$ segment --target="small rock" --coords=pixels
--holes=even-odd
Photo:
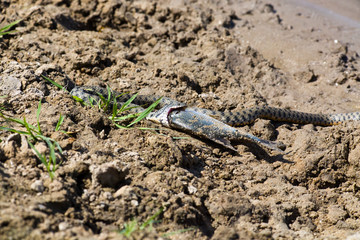
[[[91,194],[89,198],[89,202],[94,202],[96,199],[96,195],[95,194]]]
[[[67,229],[69,226],[70,225],[66,222],[61,222],[61,224],[60,222],[58,226],[59,230],[59,231],[63,231]]]
[[[19,149],[21,149],[21,151],[26,151],[27,149],[27,141],[25,145],[23,145],[23,139],[21,138],[25,138],[25,142],[26,140],[25,136],[21,135],[16,133],[17,134],[11,134],[1,145],[4,154],[1,158],[0,156],[1,159],[11,158],[15,157],[18,152],[20,152]]]
[[[124,186],[122,187],[113,194],[114,198],[121,198],[119,197],[126,199],[135,199],[133,200],[137,199],[137,197],[135,193],[133,188],[130,186]]]
[[[44,211],[48,208],[46,206],[42,204],[38,204],[36,207],[37,210],[42,211]]]
[[[294,77],[301,82],[310,83],[310,82],[314,82],[318,80],[318,75],[316,75],[312,69],[305,69],[307,70],[302,70],[294,74]]]
[[[17,78],[10,76],[4,76],[0,77],[0,95],[8,95],[12,96],[14,94],[19,92],[21,88],[21,80],[18,78]]]
[[[343,208],[343,207],[337,205],[333,205],[328,207],[328,213],[327,217],[330,223],[333,224],[337,223],[340,220],[344,220],[347,214],[347,213]]]
[[[265,4],[262,9],[261,12],[262,13],[276,13],[276,11],[273,5],[269,4]]]
[[[31,189],[37,192],[43,192],[44,190],[44,185],[42,180],[35,180],[31,185]]]
[[[193,194],[197,192],[197,188],[193,187],[195,186],[189,185],[188,188],[188,192],[191,194]]]
[[[104,198],[110,201],[114,199],[111,193],[109,192],[104,192],[103,195]]]
[[[53,71],[58,72],[62,69],[58,66],[53,64],[45,64],[41,66],[35,71],[35,75],[39,76],[48,74],[48,73]]]
[[[137,207],[139,204],[140,203],[136,200],[131,200],[131,202],[130,202],[133,207]]]

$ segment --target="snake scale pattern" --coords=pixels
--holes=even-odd
[[[307,113],[285,109],[266,106],[259,106],[251,108],[236,112],[225,111],[227,112],[209,110],[201,108],[191,107],[191,109],[200,113],[208,115],[225,123],[232,126],[239,126],[249,124],[253,122],[258,118],[303,124],[310,124],[326,126],[335,125],[347,121],[360,121],[360,112],[356,112],[335,114],[319,114]],[[82,99],[87,99],[90,97],[96,98],[100,94],[107,98],[108,93],[107,89],[96,86],[87,86],[83,87],[76,87],[71,90],[70,94],[78,97]],[[133,103],[140,106],[146,106],[156,101],[160,97],[152,95],[139,95],[134,99]],[[167,105],[178,105],[182,103],[166,97],[163,97],[158,107],[161,108]],[[120,94],[116,92],[112,92],[113,96],[117,96],[117,102],[125,102],[133,95],[129,94]],[[142,108],[135,108],[134,111],[142,111]]]

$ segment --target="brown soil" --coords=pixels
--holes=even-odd
[[[241,129],[262,138],[282,142],[287,146],[285,156],[269,155],[258,149],[239,144],[235,145],[240,154],[229,152],[219,146],[193,138],[173,138],[188,136],[176,131],[163,129],[161,134],[136,129],[124,130],[116,128],[102,112],[76,103],[70,96],[43,80],[39,75],[44,74],[62,84],[67,77],[80,85],[109,85],[117,91],[168,96],[191,105],[218,110],[237,110],[262,104],[317,113],[350,112],[359,110],[360,69],[360,29],[351,9],[359,9],[358,1],[349,1],[355,8],[340,8],[338,15],[330,14],[323,5],[299,4],[295,1],[210,1],[97,1],[26,0],[0,2],[0,27],[19,18],[18,33],[0,38],[0,95],[8,95],[2,101],[8,115],[35,123],[38,101],[43,100],[40,121],[44,134],[57,140],[64,149],[63,159],[53,182],[22,136],[3,131],[0,136],[0,239],[115,239],[123,237],[117,231],[133,218],[141,224],[163,206],[164,210],[154,228],[136,232],[132,238],[153,239],[172,233],[168,238],[178,239],[339,239],[359,237],[360,219],[360,132],[358,123],[351,122],[329,127],[291,124],[260,120]],[[61,130],[73,132],[70,136],[53,130],[61,113],[65,118]],[[160,127],[145,120],[137,126]],[[38,150],[48,153],[45,145],[37,144]],[[334,3],[329,9],[336,10]],[[183,232],[175,231],[193,228]]]

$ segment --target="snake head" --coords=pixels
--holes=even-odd
[[[184,104],[178,103],[180,104],[170,104],[166,105],[162,108],[155,112],[150,113],[146,118],[146,119],[156,123],[159,123],[164,126],[170,128],[169,114],[173,111],[176,110],[183,109],[187,106]]]

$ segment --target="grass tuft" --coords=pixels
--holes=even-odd
[[[102,94],[98,93],[97,94],[99,98],[98,100],[92,97],[91,97],[86,101],[76,96],[72,96],[75,100],[83,105],[87,105],[93,108],[96,107],[101,110],[108,113],[110,109],[112,114],[108,117],[116,127],[123,129],[131,129],[135,124],[139,122],[145,118],[154,110],[161,100],[160,98],[143,111],[139,113],[132,113],[128,114],[127,111],[141,107],[133,104],[132,103],[138,94],[135,94],[124,103],[120,107],[117,101],[117,98],[123,95],[129,93],[124,93],[117,96],[113,96],[113,93],[110,87],[107,86],[107,97],[103,96]],[[127,125],[123,125],[122,123],[131,121],[133,118],[133,121]]]
[[[11,29],[14,25],[18,24],[21,20],[16,20],[18,21],[15,21],[9,24],[4,27],[0,28],[0,38],[1,38],[5,35],[15,33],[16,31],[17,30],[13,30],[9,31],[9,29]]]
[[[144,223],[140,224],[138,222],[136,219],[134,219],[127,223],[124,223],[124,225],[123,229],[119,231],[119,234],[121,234],[128,238],[131,238],[134,233],[138,231],[152,231],[154,222],[155,223],[160,222],[160,220],[156,220],[161,213],[163,213],[163,207],[161,207],[156,213],[147,219]],[[196,229],[195,227],[189,227],[191,228],[182,229],[162,234],[161,233],[161,237],[166,239],[169,237],[180,234],[185,232],[192,231]]]
[[[16,118],[6,117],[0,109],[0,117],[4,119],[7,122],[12,122],[17,124],[21,126],[27,130],[20,130],[12,128],[5,126],[0,126],[0,130],[5,131],[11,132],[23,135],[25,135],[28,143],[35,153],[35,154],[44,165],[49,174],[50,178],[53,180],[56,171],[58,167],[58,164],[56,158],[56,149],[62,155],[62,150],[60,146],[54,139],[44,136],[41,129],[40,123],[41,101],[40,99],[38,106],[36,114],[37,120],[37,126],[32,125],[27,122],[25,116],[22,120]],[[49,149],[49,157],[47,158],[46,154],[42,154],[35,148],[34,143],[44,141]],[[63,118],[60,114],[60,118],[56,127],[55,131],[59,130],[63,121]]]
[[[134,219],[128,223],[124,223],[124,228],[118,232],[126,237],[131,237],[131,236],[134,232],[147,229],[147,230],[151,231],[153,227],[153,225],[156,221],[156,218],[163,212],[163,208],[160,208],[157,212],[140,225],[139,225],[138,221]]]

